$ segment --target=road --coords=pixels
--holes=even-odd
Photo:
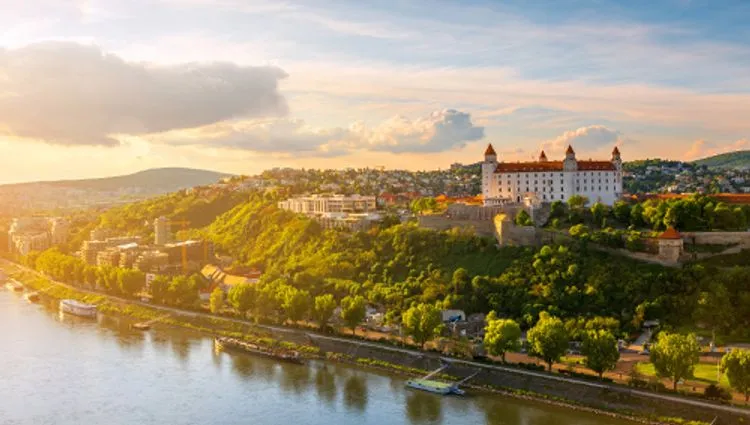
[[[83,289],[61,282],[55,281],[36,271],[3,259],[2,264],[24,270],[35,274],[59,285],[75,290],[95,295],[105,295],[110,298],[125,303],[129,303],[186,317],[200,317],[223,320],[229,322],[256,326],[260,328],[277,332],[298,334],[302,333],[313,339],[322,339],[395,352],[419,357],[431,354],[420,351],[396,347],[378,343],[351,339],[320,334],[313,332],[270,325],[258,325],[246,320],[230,318],[204,313],[187,311],[172,307],[150,304]],[[596,388],[632,394],[649,398],[687,404],[693,406],[719,410],[734,414],[743,415],[750,418],[750,410],[705,402],[698,400],[626,388],[621,386],[586,381],[552,374],[496,365],[492,365],[449,357],[439,356],[440,360],[474,368],[496,370],[508,373],[512,373],[544,379],[564,382],[574,385],[581,385]]]

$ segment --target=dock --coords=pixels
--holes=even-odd
[[[478,371],[456,383],[448,383],[431,379],[434,376],[450,367],[451,363],[446,363],[437,369],[429,373],[423,377],[409,380],[406,384],[407,387],[443,395],[453,394],[456,395],[463,395],[466,393],[458,387],[481,373]]]
[[[151,327],[151,325],[166,318],[170,316],[172,314],[165,314],[165,315],[152,319],[146,322],[142,322],[136,323],[130,326],[134,329],[141,330],[149,330]]]

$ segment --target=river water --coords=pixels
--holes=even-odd
[[[370,372],[352,367],[316,362],[304,366],[278,363],[244,354],[215,351],[210,337],[184,330],[164,327],[145,332],[131,331],[126,319],[100,316],[97,321],[59,315],[54,305],[29,304],[19,295],[1,288],[0,296],[0,424],[52,424],[56,425],[81,424],[279,424],[289,425],[374,424],[378,425],[415,424],[572,425],[623,425],[631,423],[566,409],[489,394],[469,394],[464,397],[446,397],[405,389],[403,378]]]

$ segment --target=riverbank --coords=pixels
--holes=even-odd
[[[326,337],[317,335],[314,339],[323,338],[336,342],[335,346],[330,345],[322,351],[320,340],[313,344],[306,344],[302,341],[314,342],[310,334],[298,330],[252,324],[246,321],[209,315],[162,306],[150,305],[134,300],[130,300],[72,287],[49,279],[14,265],[15,272],[10,274],[26,285],[46,295],[57,299],[70,298],[97,304],[103,313],[127,316],[140,320],[148,320],[164,315],[164,311],[172,313],[172,317],[163,319],[162,323],[172,326],[178,326],[195,330],[216,336],[230,336],[247,340],[264,345],[282,345],[288,348],[297,350],[309,357],[326,359],[322,352],[347,353],[354,346],[359,347],[363,345],[360,341]],[[585,401],[572,400],[563,396],[531,390],[529,386],[518,388],[506,385],[506,379],[493,380],[487,379],[483,384],[466,386],[481,391],[490,391],[507,396],[615,417],[641,423],[660,424],[700,424],[705,422],[689,421],[646,414],[637,411],[637,405],[631,410],[614,408],[608,409],[587,405]],[[427,368],[422,369],[405,366],[411,363],[413,359],[409,357],[418,354],[407,350],[398,350],[386,347],[378,347],[383,350],[398,354],[387,361],[380,360],[378,355],[370,350],[359,349],[372,356],[328,360],[352,362],[358,366],[414,376],[427,373]],[[562,384],[565,393],[575,389],[573,383]],[[444,374],[443,379],[454,380],[463,376],[453,374]],[[529,381],[535,375],[525,375]]]

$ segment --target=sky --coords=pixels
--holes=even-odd
[[[173,166],[202,168],[249,175],[274,167],[332,168],[380,166],[412,170],[446,168],[453,162],[471,163],[481,160],[486,144],[492,142],[501,161],[531,160],[544,148],[550,160],[561,156],[569,143],[580,158],[608,158],[614,146],[619,146],[624,160],[658,157],[687,160],[750,147],[750,1],[634,0],[377,1],[129,0],[0,0],[0,183],[123,174],[149,168]]]

